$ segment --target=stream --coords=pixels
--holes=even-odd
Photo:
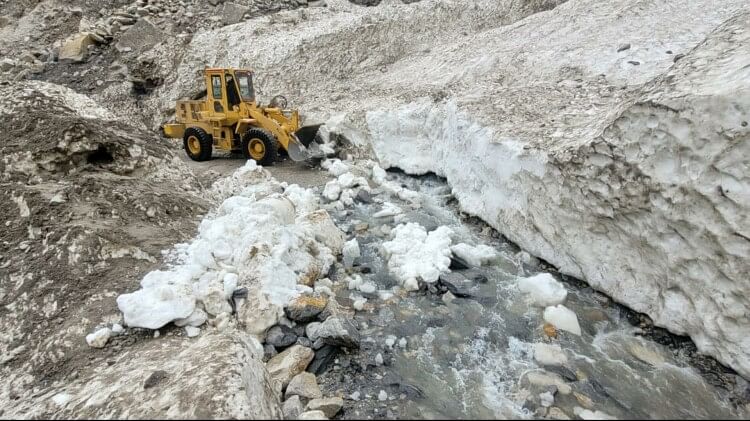
[[[377,284],[378,292],[367,294],[347,289],[347,270],[338,264],[335,289],[338,301],[348,304],[359,295],[369,298],[366,307],[355,315],[363,339],[359,352],[339,353],[318,380],[325,392],[345,395],[345,407],[336,417],[385,419],[480,418],[537,418],[568,419],[612,416],[618,418],[734,418],[747,416],[728,402],[728,391],[712,385],[690,363],[687,352],[661,345],[641,335],[641,328],[628,322],[628,311],[580,282],[568,282],[551,268],[524,253],[485,224],[460,215],[447,183],[436,176],[411,177],[400,173],[389,173],[388,178],[422,195],[421,207],[414,209],[396,197],[386,198],[406,210],[398,222],[417,222],[429,231],[443,225],[453,229],[453,244],[489,245],[500,253],[501,259],[487,267],[456,269],[444,276],[455,293],[444,297],[444,283],[417,291],[389,293],[400,283],[389,274],[380,246],[390,238],[383,226],[394,227],[393,217],[376,218],[372,215],[382,209],[382,203],[357,203],[347,210],[330,211],[337,224],[360,244],[361,256],[349,271]],[[542,308],[531,306],[515,284],[518,277],[526,277],[549,271],[569,290],[565,306],[576,312],[582,331],[581,337],[559,330],[557,338],[549,338],[543,328]],[[558,344],[568,357],[564,364],[543,366],[534,359],[534,343]]]

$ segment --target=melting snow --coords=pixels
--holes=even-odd
[[[428,283],[435,283],[441,274],[449,271],[451,251],[450,247],[452,230],[446,226],[442,226],[429,233],[420,225],[416,223],[400,224],[392,230],[393,239],[382,244],[387,256],[389,270],[402,284],[408,290],[418,290],[418,281],[421,280]]]

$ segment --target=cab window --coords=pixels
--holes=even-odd
[[[215,99],[221,99],[222,97],[222,92],[221,79],[220,75],[215,75],[213,76],[212,77],[212,97]]]

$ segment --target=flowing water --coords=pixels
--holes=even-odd
[[[330,391],[359,392],[359,400],[347,400],[341,417],[406,418],[524,418],[566,415],[573,418],[586,407],[620,418],[674,418],[747,417],[728,402],[727,391],[709,384],[697,370],[689,365],[686,352],[669,348],[639,335],[640,329],[628,323],[626,310],[582,284],[567,282],[568,296],[565,305],[577,314],[582,330],[581,337],[564,332],[556,339],[548,339],[543,330],[542,309],[529,304],[515,286],[517,277],[533,275],[549,268],[533,259],[522,259],[518,249],[495,234],[486,226],[460,217],[445,181],[433,176],[415,178],[400,174],[389,174],[403,185],[424,195],[422,207],[406,211],[403,222],[418,222],[428,230],[444,225],[454,230],[454,243],[487,244],[499,251],[503,258],[492,266],[454,271],[451,278],[469,298],[443,300],[439,291],[401,293],[383,301],[377,294],[363,294],[372,306],[356,314],[364,340],[360,353],[339,356],[329,371],[320,377],[321,385]],[[357,203],[353,211],[333,213],[339,226],[352,232],[357,223],[368,223],[367,230],[355,231],[363,253],[355,269],[365,279],[374,281],[380,290],[390,290],[399,283],[389,275],[380,247],[389,237],[380,230],[382,225],[394,226],[393,218],[372,218],[383,205]],[[534,342],[558,343],[567,354],[568,362],[562,367],[540,367],[533,358]],[[553,409],[543,408],[539,394],[555,389]],[[344,301],[352,293],[339,281],[337,295]],[[384,366],[374,362],[378,353],[384,357]],[[410,207],[396,198],[388,198],[406,209]],[[406,338],[406,348],[398,347],[399,338]],[[385,343],[388,337],[397,341],[392,348]],[[544,372],[550,373],[556,380],[545,380]],[[388,397],[384,400],[378,399],[382,390]],[[547,385],[557,382],[556,389]]]

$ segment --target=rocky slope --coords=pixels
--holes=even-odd
[[[0,123],[5,130],[0,175],[3,214],[0,274],[0,371],[4,380],[0,386],[0,417],[49,417],[54,414],[83,417],[198,417],[202,416],[265,417],[275,416],[274,396],[264,381],[265,372],[253,342],[239,334],[218,334],[188,344],[186,337],[168,335],[173,347],[145,341],[150,332],[114,336],[106,350],[91,348],[83,338],[99,324],[121,321],[113,297],[130,289],[141,275],[160,264],[161,250],[192,235],[199,217],[208,209],[209,202],[201,197],[201,184],[173,153],[167,143],[153,133],[131,126],[86,97],[61,86],[38,82],[24,82],[0,87]],[[154,375],[161,383],[158,394],[145,384]],[[186,388],[181,373],[190,373],[194,387]],[[229,391],[218,401],[211,390],[217,388]],[[152,406],[131,403],[151,400]],[[170,371],[166,379],[157,372]]]
[[[747,302],[739,292],[748,286],[738,274],[747,271],[747,241],[740,222],[747,213],[746,180],[740,173],[746,163],[721,157],[740,155],[746,128],[746,53],[741,2],[633,1],[580,1],[557,3],[473,2],[429,1],[408,5],[390,3],[366,10],[331,0],[326,11],[286,12],[283,19],[260,19],[254,24],[197,33],[175,75],[148,105],[168,115],[169,102],[192,91],[201,62],[255,67],[266,93],[286,92],[314,118],[329,121],[329,127],[365,148],[371,145],[381,162],[416,174],[431,171],[447,177],[465,210],[483,218],[520,246],[610,294],[631,308],[648,313],[659,325],[692,336],[701,349],[749,376],[743,333],[747,331]],[[646,135],[661,142],[637,149],[631,146]],[[731,35],[733,50],[712,44]],[[238,33],[255,36],[256,44],[239,43]],[[711,109],[711,118],[700,117],[697,109]],[[676,126],[675,119],[689,119],[685,126]],[[712,149],[685,142],[708,142]],[[726,70],[732,77],[716,76]]]

